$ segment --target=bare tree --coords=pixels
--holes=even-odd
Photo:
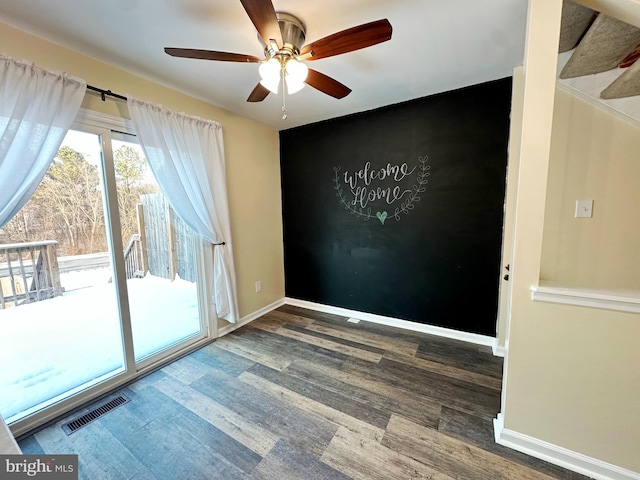
[[[114,155],[115,168],[122,234],[123,244],[126,244],[131,235],[138,233],[136,209],[136,205],[140,202],[140,196],[144,194],[158,191],[158,187],[149,181],[149,170],[145,158],[140,155],[139,151],[127,145],[124,145],[115,150]]]
[[[95,253],[107,250],[107,243],[100,173],[98,167],[88,162],[82,154],[64,145],[57,153],[45,177],[32,197],[14,218],[3,227],[3,242],[25,242],[54,239],[59,241],[59,254],[64,255]],[[123,240],[124,245],[134,233],[138,233],[136,210],[141,195],[159,190],[151,179],[145,158],[136,149],[125,145],[115,150],[114,157],[119,209]]]
[[[4,228],[6,234],[10,241],[19,242],[54,239],[59,241],[59,252],[63,254],[93,253],[106,250],[106,243],[103,205],[98,168],[87,161],[82,154],[65,145],[59,150],[42,182],[30,200]]]

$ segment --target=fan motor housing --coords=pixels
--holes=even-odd
[[[305,41],[306,28],[302,21],[293,15],[283,12],[276,12],[277,17],[283,40],[283,45],[280,51],[275,51],[271,45],[266,45],[258,34],[259,41],[264,46],[265,56],[271,57],[277,54],[287,54],[290,56],[298,55]]]

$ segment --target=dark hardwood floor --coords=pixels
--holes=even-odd
[[[363,322],[347,323],[347,318],[285,306],[120,390],[130,401],[68,436],[59,427],[68,417],[19,441],[24,453],[79,454],[80,479],[169,479],[349,479],[464,479],[477,480],[516,479],[579,479],[587,478],[493,443],[492,421],[500,409],[502,359],[493,356],[489,348]]]

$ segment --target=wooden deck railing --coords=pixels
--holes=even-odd
[[[50,241],[9,244],[0,244],[0,309],[31,303],[55,297],[61,294],[63,290],[60,281],[60,268],[56,251],[58,241]],[[127,279],[145,277],[145,260],[142,242],[140,235],[134,233],[130,238],[124,251],[124,255]],[[104,253],[84,255],[69,257],[62,257],[64,271],[82,270],[88,268],[104,267],[109,265],[109,253]]]
[[[0,244],[0,309],[52,298],[61,294],[61,287],[56,250],[58,241],[44,241],[38,242],[7,244]]]
[[[145,276],[143,259],[144,254],[142,246],[141,238],[139,234],[133,234],[130,238],[124,250],[124,255],[126,271],[126,279],[137,278],[142,278]]]

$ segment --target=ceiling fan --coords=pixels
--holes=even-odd
[[[270,92],[277,93],[280,81],[287,86],[287,93],[293,94],[307,84],[326,94],[338,99],[345,98],[352,90],[335,79],[307,67],[304,61],[311,61],[342,54],[357,50],[390,40],[392,32],[391,24],[385,19],[364,24],[341,31],[305,45],[305,26],[299,19],[292,15],[275,11],[271,0],[240,0],[245,10],[258,32],[258,37],[264,48],[265,58],[260,60],[257,56],[198,49],[170,48],[164,49],[167,54],[177,57],[247,63],[260,63],[259,71],[262,79],[248,97],[247,102],[259,102],[265,99]]]

